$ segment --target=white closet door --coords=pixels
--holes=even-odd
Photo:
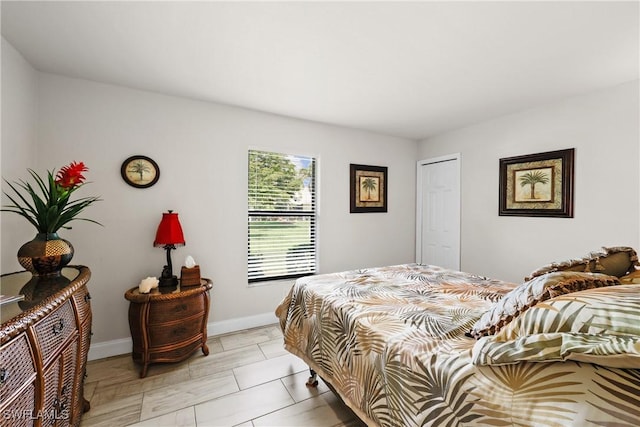
[[[418,191],[417,210],[417,218],[416,255],[418,263],[435,265],[454,270],[460,270],[460,154],[425,160],[418,162],[417,185]]]

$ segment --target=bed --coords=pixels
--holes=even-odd
[[[537,270],[517,284],[427,265],[407,264],[304,277],[298,279],[276,310],[283,333],[285,349],[302,359],[368,426],[454,426],[461,425],[506,426],[637,426],[640,419],[640,290],[637,253],[630,247],[600,249],[581,258],[552,263]]]

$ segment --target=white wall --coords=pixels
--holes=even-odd
[[[130,351],[125,291],[149,275],[158,276],[165,261],[165,250],[151,246],[162,212],[171,209],[179,213],[187,244],[173,252],[174,273],[188,255],[192,255],[200,265],[202,275],[214,280],[209,334],[277,321],[273,311],[291,285],[291,281],[249,288],[246,277],[247,225],[246,210],[247,153],[249,146],[317,156],[319,163],[319,259],[321,272],[408,262],[414,260],[415,172],[410,166],[416,160],[417,142],[362,131],[291,119],[252,111],[53,75],[39,73],[37,136],[40,170],[57,168],[73,160],[82,161],[90,168],[86,178],[91,182],[76,194],[101,196],[104,200],[86,210],[84,215],[103,223],[104,227],[82,222],[72,223],[73,229],[59,233],[74,244],[75,254],[72,263],[89,265],[93,274],[89,285],[92,296],[93,320],[92,358]],[[384,214],[349,214],[349,167],[351,163],[389,166],[389,212]],[[160,182],[148,189],[136,189],[124,183],[120,175],[121,163],[133,154],[148,155],[160,165]],[[2,248],[12,253],[34,233],[28,231],[11,239],[2,239]],[[2,151],[13,149],[13,142],[3,140]]]
[[[517,282],[534,269],[547,262],[581,256],[602,246],[624,245],[640,249],[639,164],[640,153],[639,92],[638,80],[623,85],[479,124],[421,141],[418,150],[419,160],[457,152],[462,154],[462,255],[461,270]],[[499,159],[502,158],[575,147],[574,218],[500,217],[498,211]]]
[[[1,115],[1,175],[11,181],[18,177],[25,178],[26,168],[33,167],[38,158],[36,147],[37,109],[37,71],[2,37],[1,51],[2,69],[1,92],[2,96]],[[3,243],[0,249],[0,267],[2,272],[21,270],[16,257],[18,246],[6,247],[3,242],[8,241],[14,242],[24,238],[23,243],[35,236],[36,232],[26,221],[17,215],[3,213],[0,222],[0,239]],[[2,195],[2,206],[11,202]]]

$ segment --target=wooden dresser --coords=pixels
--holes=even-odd
[[[150,363],[176,362],[186,359],[197,349],[201,349],[204,355],[208,355],[209,351],[206,344],[209,307],[209,291],[212,287],[211,280],[202,278],[199,285],[190,287],[172,286],[155,288],[149,293],[140,293],[137,286],[125,292],[125,298],[130,301],[129,314],[129,321],[133,344],[132,356],[135,362],[142,365],[140,377],[145,377]]]
[[[91,274],[89,268],[82,266],[64,267],[61,277],[45,279],[32,278],[31,272],[24,272],[2,275],[0,282],[0,293],[4,296],[24,295],[22,300],[3,304],[0,308],[2,321],[0,334],[0,425],[9,427],[26,426],[79,426],[83,412],[89,410],[89,402],[84,399],[83,389],[91,332],[91,315],[90,297],[87,286]]]

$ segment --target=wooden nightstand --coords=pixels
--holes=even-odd
[[[132,356],[134,361],[142,365],[141,378],[146,376],[149,363],[177,362],[186,359],[195,351],[200,348],[205,356],[209,354],[209,350],[206,344],[209,307],[209,290],[213,287],[210,279],[201,278],[201,286],[182,287],[166,287],[156,288],[146,294],[140,293],[137,287],[132,288],[125,293],[125,298],[130,301],[129,314],[129,321],[133,344]]]

